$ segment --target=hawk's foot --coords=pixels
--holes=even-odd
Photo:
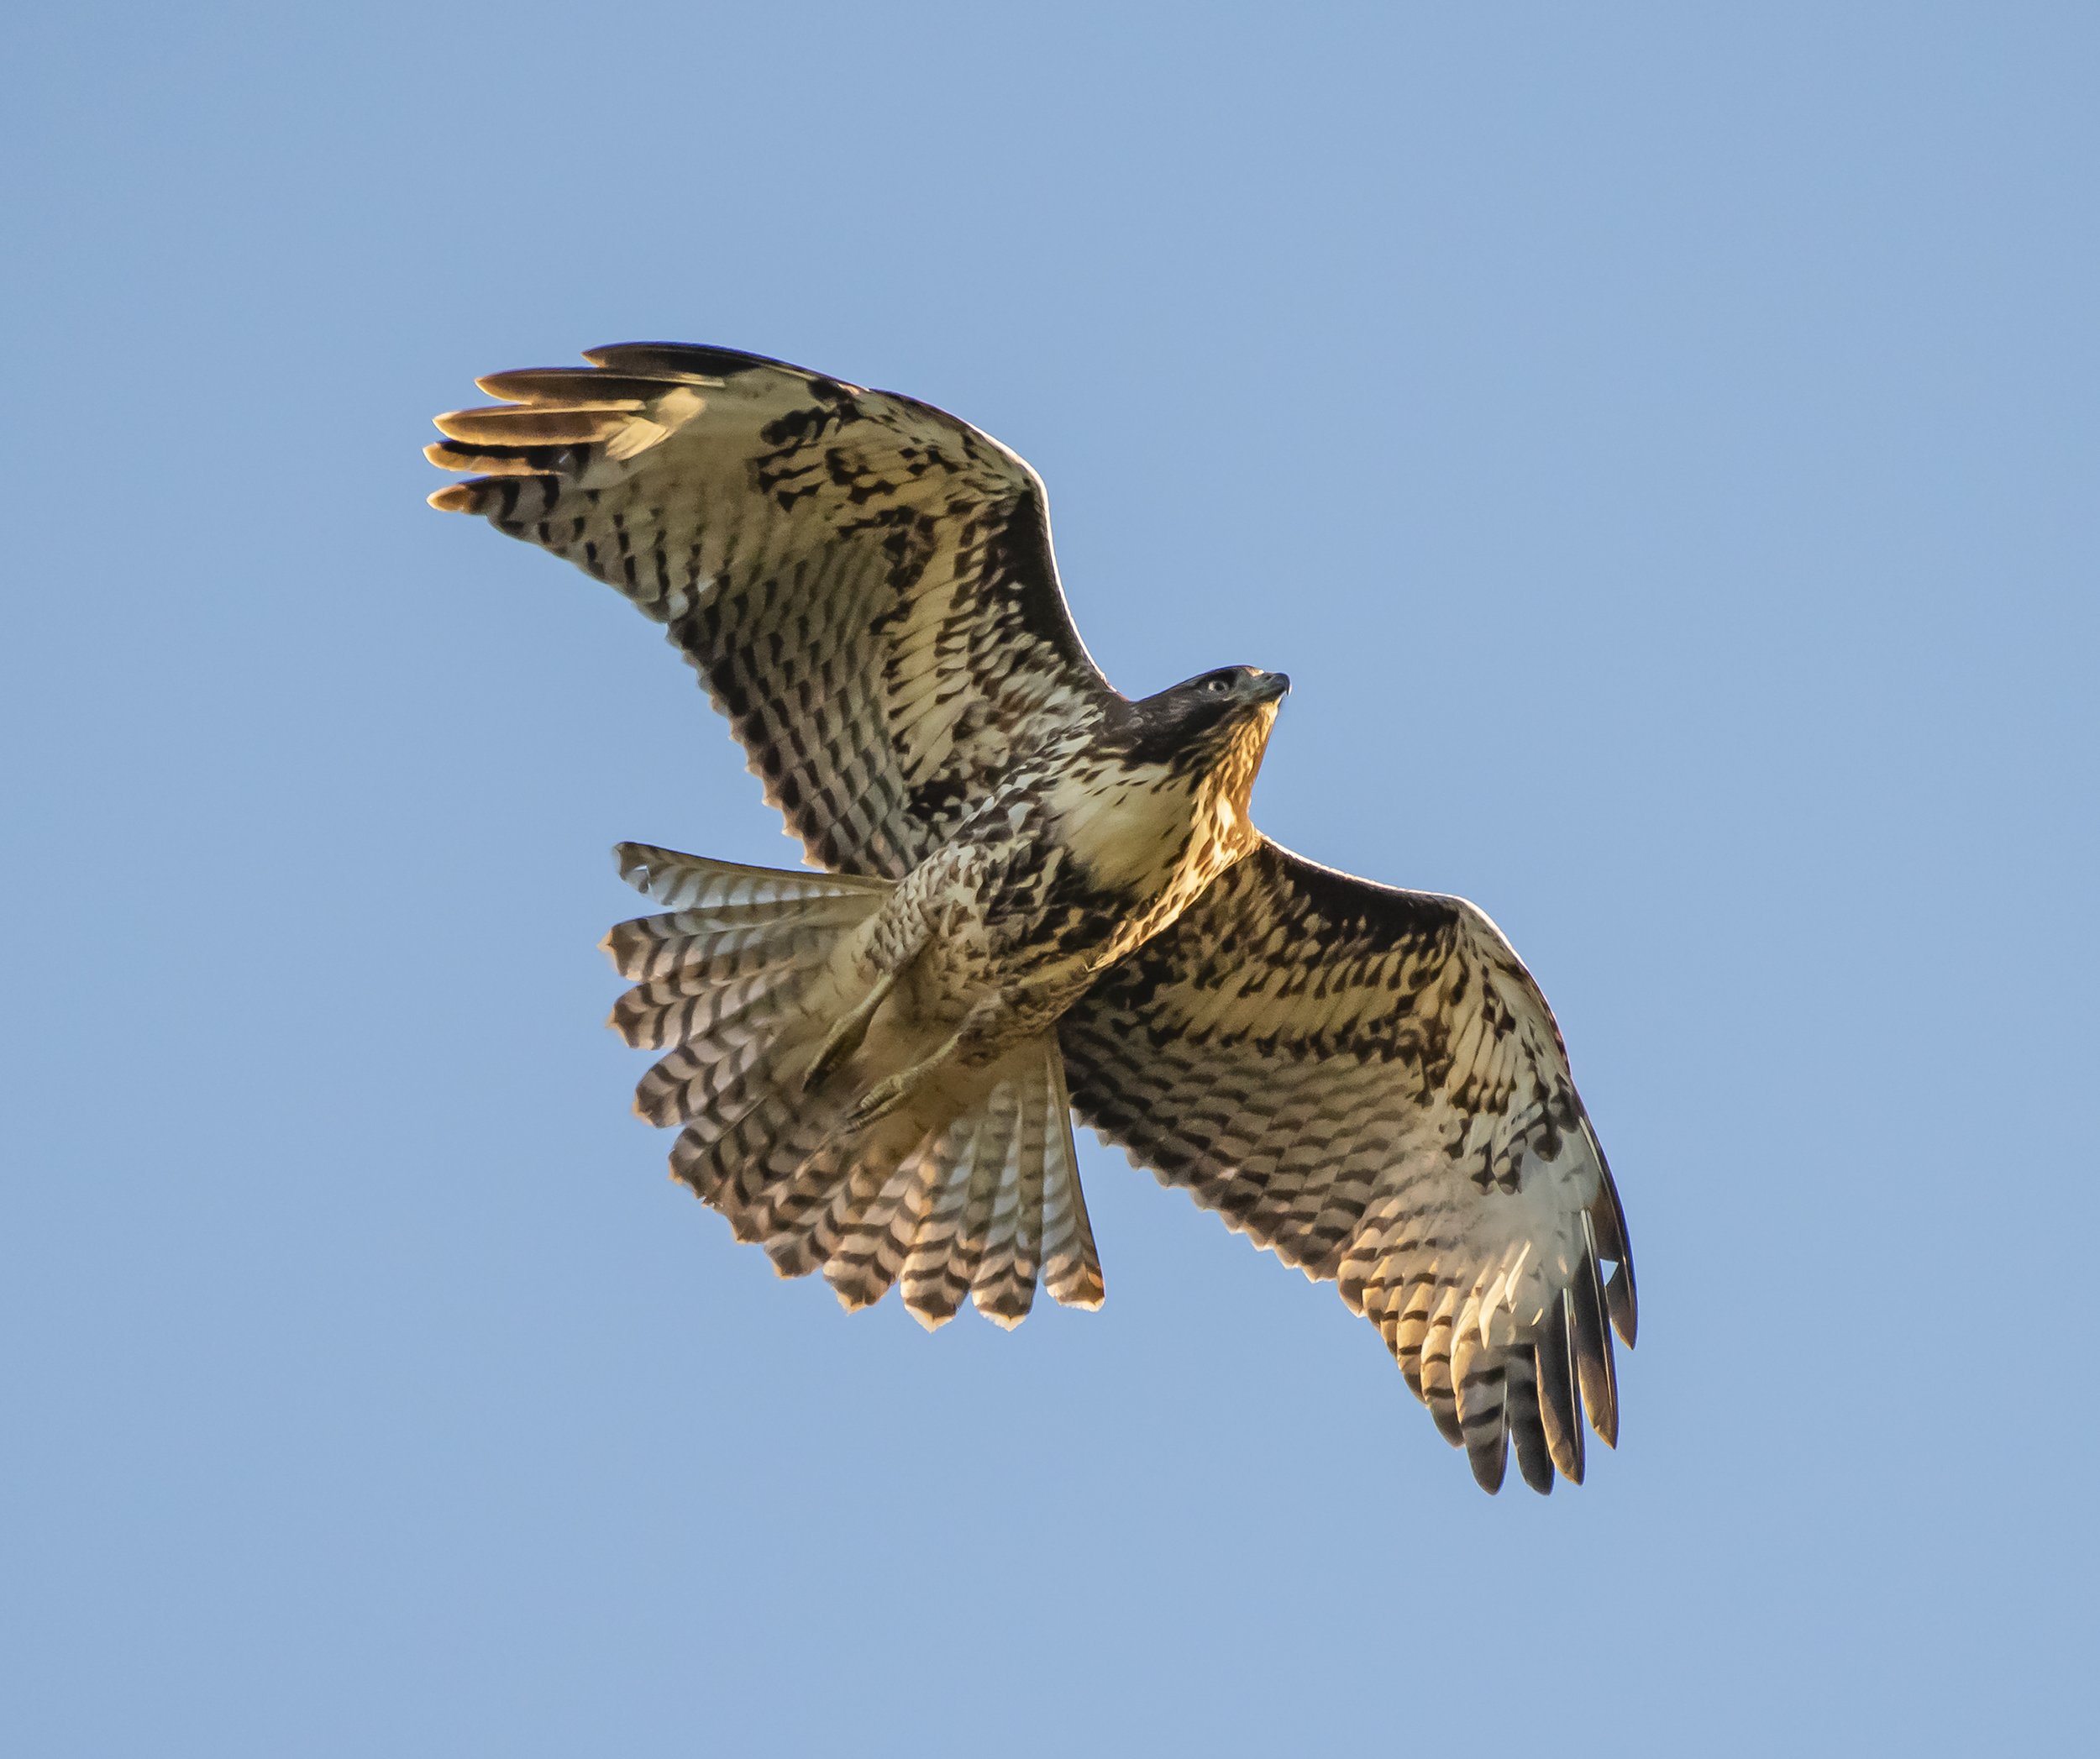
[[[837,1133],[840,1137],[852,1137],[894,1111],[909,1095],[924,1065],[899,1073],[876,1083],[863,1094],[841,1120]]]

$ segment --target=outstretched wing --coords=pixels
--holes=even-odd
[[[1310,863],[1265,840],[1163,934],[1106,972],[1060,1027],[1073,1098],[1080,1116],[1132,1158],[1315,1279],[1335,1279],[1347,1305],[1378,1326],[1413,1389],[1489,1491],[1500,1487],[1512,1440],[1524,1478],[1538,1491],[1583,1475],[1582,1414],[1609,1443],[1617,1436],[1616,1389],[1606,1315],[1630,1346],[1636,1326],[1632,1266],[1617,1192],[1571,1079],[1563,1047],[1545,1000],[1492,922],[1463,900],[1382,888]]]
[[[432,495],[433,507],[486,516],[499,530],[549,549],[617,588],[667,629],[732,722],[767,790],[814,860],[835,870],[900,879],[996,784],[1021,748],[1074,725],[1110,691],[1074,629],[1056,577],[1041,481],[1021,459],[986,435],[931,407],[746,354],[675,344],[633,344],[587,351],[596,367],[504,372],[477,381],[506,404],[438,417],[447,441],[427,449],[441,467],[485,473]]]

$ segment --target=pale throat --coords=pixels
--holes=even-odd
[[[1177,772],[1170,764],[1146,765],[1059,784],[1048,802],[1058,822],[1060,840],[1095,884],[1164,907],[1167,917],[1178,913],[1224,869],[1258,846],[1261,839],[1248,815],[1249,796],[1274,716],[1270,708],[1236,730],[1226,748],[1206,766]]]
[[[1263,758],[1276,711],[1270,704],[1236,729],[1222,759],[1203,774],[1197,791],[1199,842],[1210,845],[1203,854],[1215,860],[1203,883],[1256,848],[1262,842],[1249,814],[1250,792]]]

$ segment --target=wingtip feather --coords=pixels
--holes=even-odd
[[[1565,1292],[1551,1305],[1535,1342],[1535,1365],[1541,1424],[1551,1464],[1572,1483],[1581,1484],[1584,1471],[1584,1433],[1581,1394],[1572,1358],[1569,1339],[1568,1299]]]
[[[588,405],[557,406],[507,404],[446,412],[433,417],[433,424],[449,439],[468,447],[536,447],[600,444],[622,433],[633,421],[639,405],[619,402]]]
[[[1638,1328],[1637,1294],[1630,1258],[1619,1261],[1604,1290],[1606,1305],[1613,1328],[1629,1349],[1635,1347]]]
[[[1472,1472],[1480,1488],[1491,1495],[1499,1494],[1505,1478],[1508,1461],[1509,1439],[1506,1430],[1499,1428],[1488,1441],[1468,1444],[1467,1451]]]
[[[1506,1422],[1520,1474],[1528,1486],[1540,1494],[1551,1494],[1557,1475],[1548,1448],[1540,1410],[1536,1368],[1536,1352],[1517,1352],[1511,1354],[1505,1387]]]
[[[1616,1447],[1618,1416],[1614,1367],[1609,1332],[1604,1327],[1603,1296],[1595,1257],[1585,1255],[1569,1290],[1574,1357],[1583,1402],[1592,1427],[1608,1447]]]
[[[801,379],[815,376],[806,370],[771,357],[709,345],[663,342],[630,342],[597,346],[582,350],[582,357],[596,367],[614,372],[647,375],[660,373],[722,380],[759,367],[785,370]]]

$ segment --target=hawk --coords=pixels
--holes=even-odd
[[[1511,1453],[1535,1490],[1583,1476],[1583,1422],[1614,1443],[1618,1403],[1610,1332],[1635,1340],[1635,1284],[1621,1205],[1544,997],[1494,923],[1462,899],[1382,887],[1312,863],[1263,836],[1247,803],[1288,679],[1246,665],[1212,670],[1139,701],[1117,693],[1088,656],[1058,586],[1040,479],[1005,446],[927,403],[724,348],[634,343],[587,351],[588,367],[505,371],[477,381],[499,404],[441,415],[432,461],[472,475],[429,497],[575,562],[663,625],[730,723],[816,872],[774,871],[629,843],[616,850],[622,874],[665,910],[612,928],[605,944],[629,989],[610,1021],[631,1045],[665,1053],[639,1083],[636,1110],[677,1134],[671,1170],[789,1276],[820,1270],[849,1310],[900,1288],[904,1306],[932,1328],[970,1302],[1002,1326],[1021,1321],[1040,1283],[1059,1302],[1094,1308],[1105,1290],[1072,1138],[1072,1115],[1373,1322],[1439,1429],[1494,1492]]]

